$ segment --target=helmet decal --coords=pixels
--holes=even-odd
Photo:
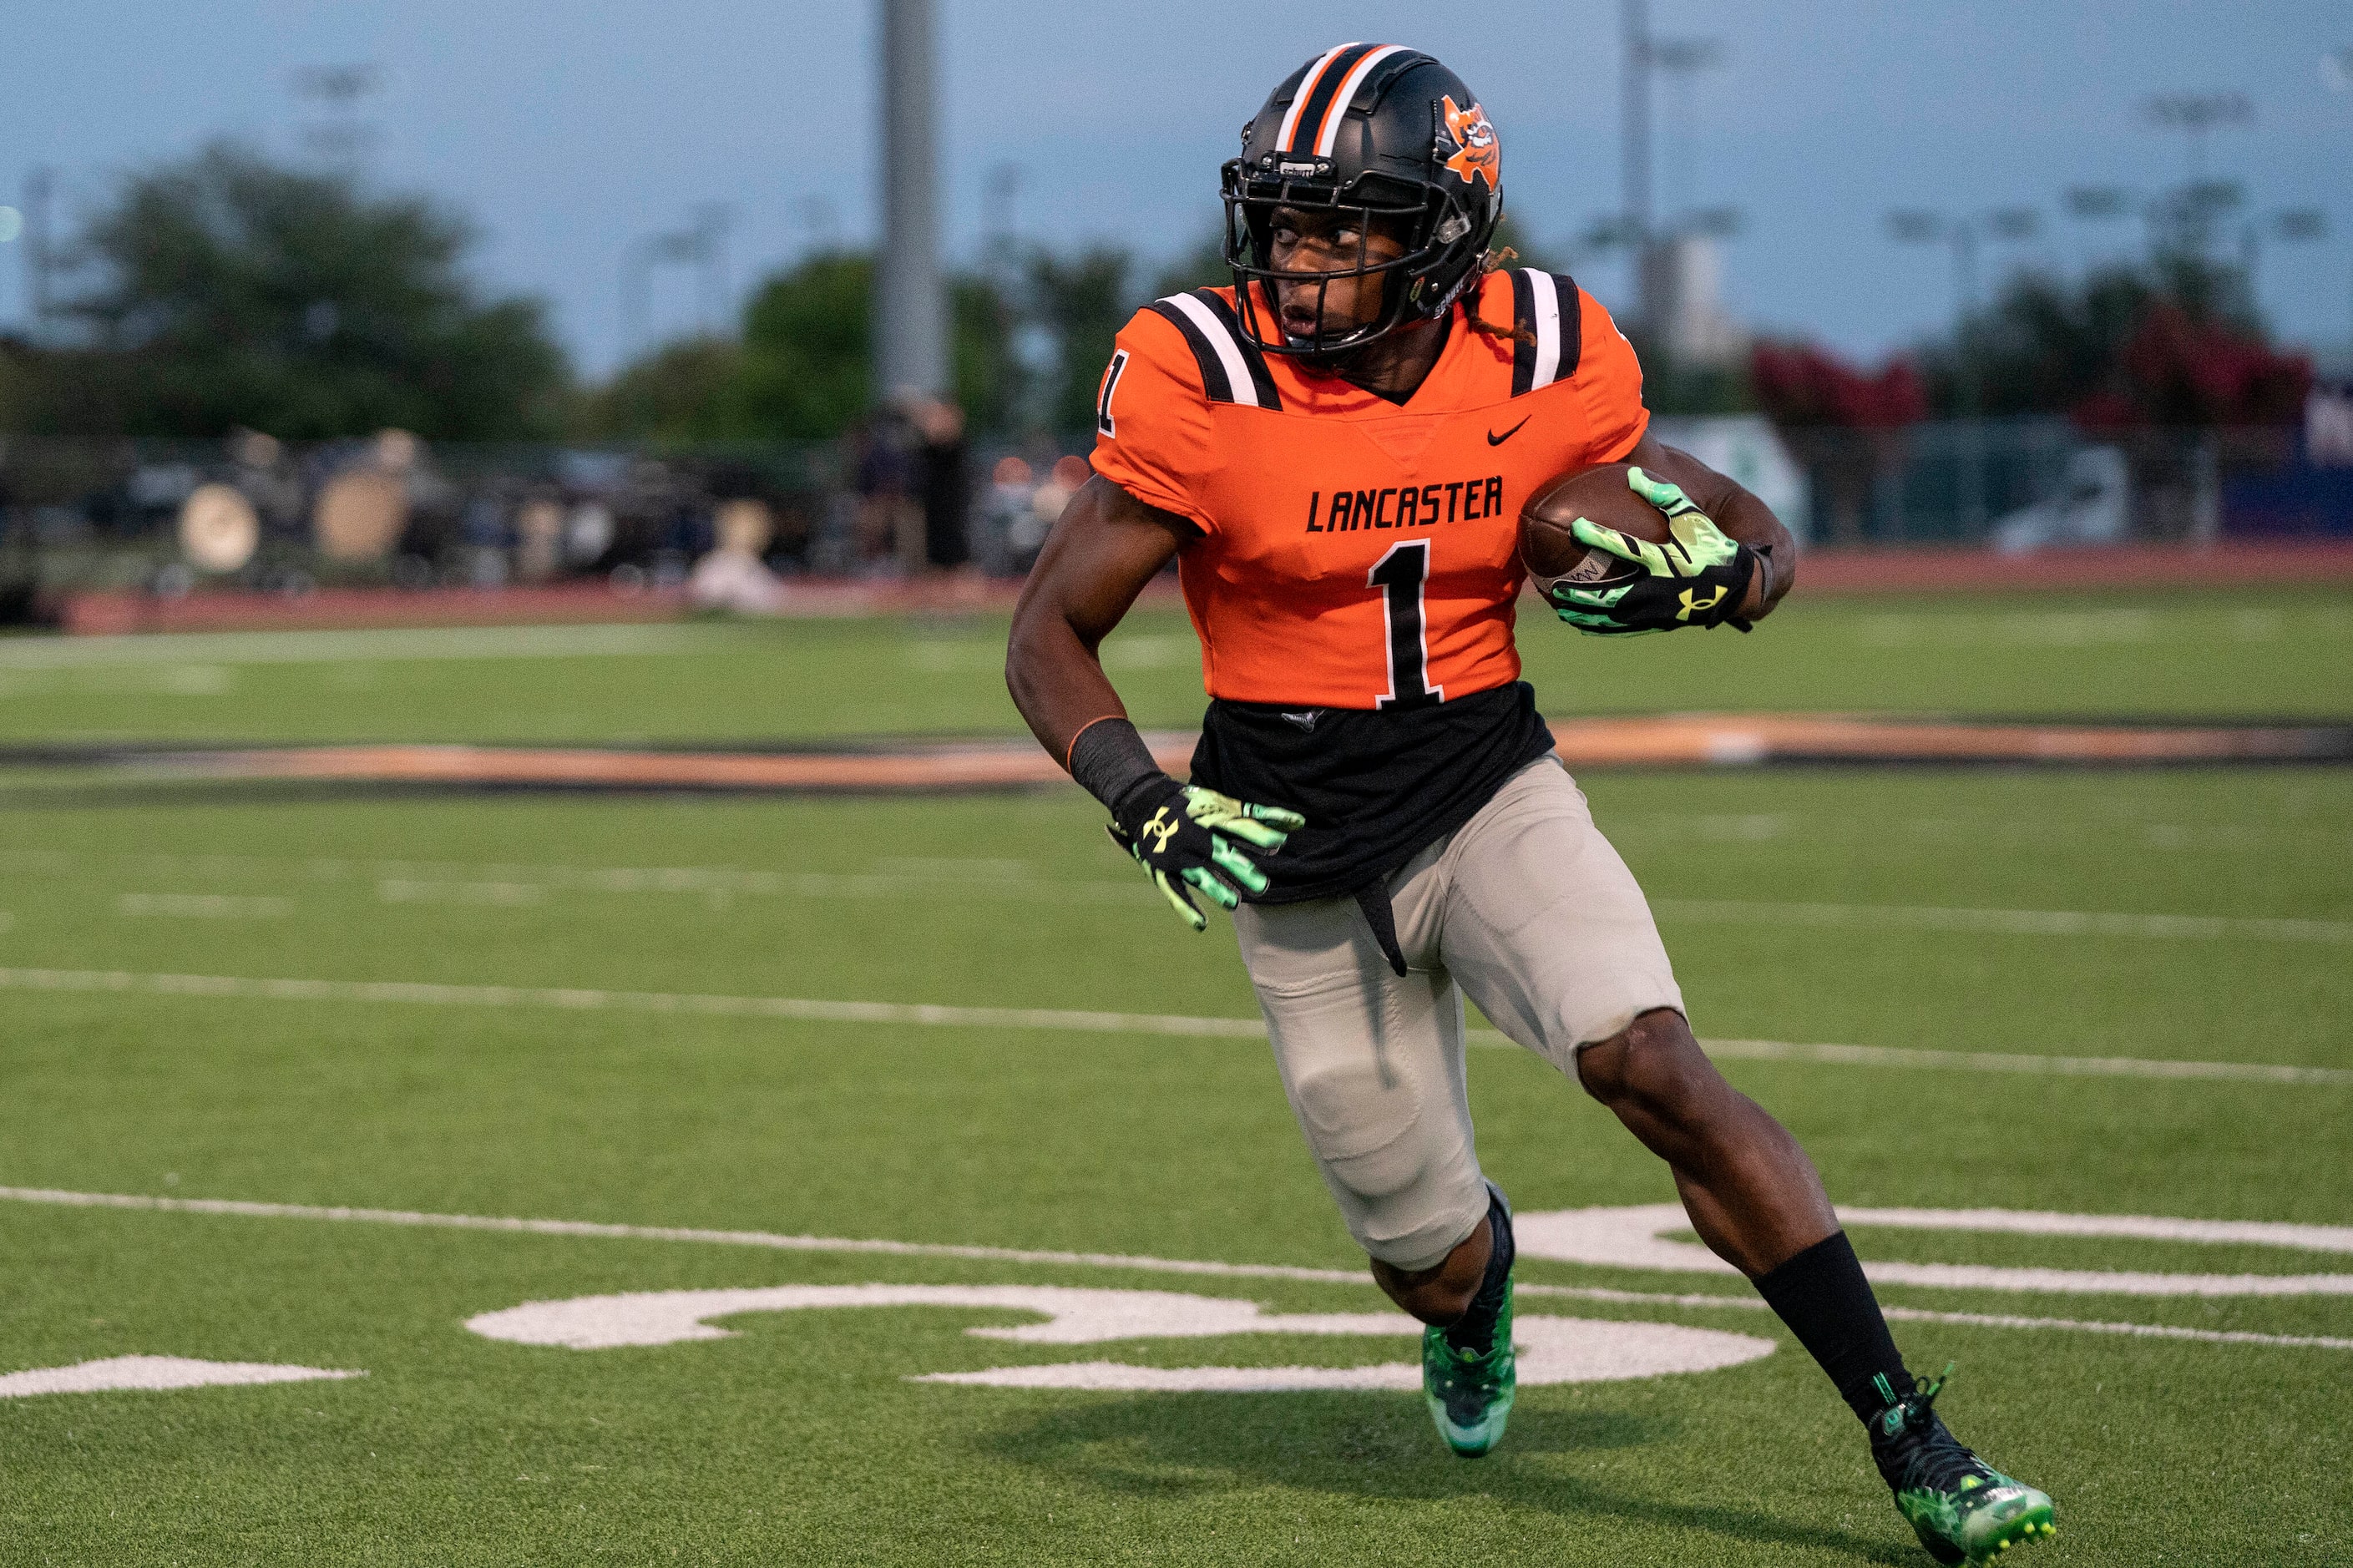
[[[1441,98],[1441,109],[1447,134],[1459,148],[1443,164],[1468,186],[1483,177],[1492,192],[1500,190],[1500,145],[1495,132],[1482,108],[1475,101],[1466,109],[1458,109],[1451,95]]]

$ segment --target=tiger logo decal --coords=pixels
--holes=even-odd
[[[1500,147],[1497,136],[1482,108],[1476,101],[1466,109],[1459,109],[1449,95],[1441,98],[1441,109],[1447,133],[1459,148],[1444,165],[1467,185],[1483,177],[1492,192],[1500,190]]]

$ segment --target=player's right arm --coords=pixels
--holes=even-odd
[[[1041,744],[1067,767],[1079,732],[1096,719],[1127,717],[1124,704],[1102,668],[1098,649],[1103,639],[1118,625],[1145,584],[1166,566],[1194,529],[1185,519],[1138,500],[1099,474],[1079,489],[1052,530],[1025,585],[1014,614],[1005,672],[1014,702]]]
[[[1271,853],[1304,821],[1293,812],[1239,802],[1206,788],[1180,784],[1158,767],[1102,668],[1098,649],[1145,586],[1167,563],[1194,529],[1184,519],[1140,500],[1099,474],[1080,489],[1052,531],[1017,605],[1008,645],[1006,679],[1015,701],[1036,737],[1112,812],[1111,836],[1139,862],[1176,912],[1198,932],[1208,922],[1184,889],[1191,887],[1226,909],[1269,886],[1250,852]]]
[[[1181,784],[1159,768],[1102,668],[1098,649],[1145,586],[1186,544],[1215,530],[1212,515],[1196,498],[1195,480],[1212,462],[1212,429],[1202,371],[1182,329],[1150,309],[1138,312],[1119,335],[1098,396],[1094,475],[1074,497],[1053,529],[1018,604],[1008,644],[1007,678],[1015,702],[1039,740],[1112,813],[1111,837],[1140,863],[1176,911],[1198,932],[1208,923],[1186,890],[1196,889],[1228,910],[1270,885],[1252,856],[1275,851],[1304,821],[1290,810],[1242,803],[1200,786]]]

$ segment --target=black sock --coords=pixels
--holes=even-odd
[[[1759,1293],[1821,1366],[1859,1418],[1866,1421],[1894,1400],[1907,1396],[1915,1388],[1851,1244],[1841,1230],[1800,1252],[1753,1282]]]
[[[1461,1318],[1442,1331],[1449,1344],[1458,1351],[1483,1356],[1492,1347],[1516,1250],[1507,1210],[1500,1197],[1492,1195],[1488,1220],[1492,1247],[1481,1284]]]

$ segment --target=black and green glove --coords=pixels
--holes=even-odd
[[[1242,892],[1263,893],[1269,880],[1243,846],[1265,854],[1280,849],[1290,833],[1305,826],[1303,816],[1286,809],[1245,803],[1201,786],[1181,784],[1165,773],[1124,794],[1107,829],[1113,840],[1139,862],[1176,912],[1196,932],[1206,928],[1207,919],[1185,889],[1196,889],[1222,909],[1236,909]]]
[[[1107,716],[1082,728],[1070,748],[1066,763],[1074,780],[1093,794],[1113,815],[1107,828],[1113,840],[1145,868],[1155,885],[1190,928],[1200,932],[1208,921],[1186,889],[1196,889],[1227,910],[1237,907],[1243,894],[1263,894],[1270,883],[1255,859],[1281,849],[1289,834],[1306,826],[1303,816],[1287,809],[1245,803],[1205,787],[1180,784],[1161,768],[1132,723],[1122,716]]]
[[[1581,517],[1573,521],[1570,531],[1579,542],[1631,563],[1641,570],[1629,580],[1586,587],[1560,581],[1551,587],[1550,599],[1560,619],[1588,635],[1632,635],[1729,623],[1746,633],[1752,625],[1739,615],[1760,561],[1757,551],[1726,536],[1675,484],[1652,479],[1638,467],[1628,470],[1629,488],[1666,514],[1672,539],[1662,543],[1638,539]]]

